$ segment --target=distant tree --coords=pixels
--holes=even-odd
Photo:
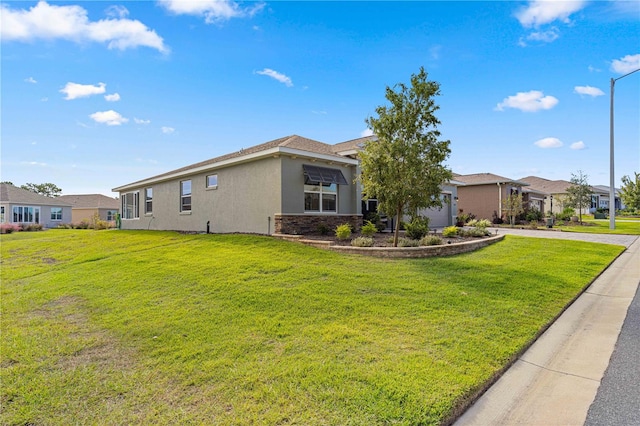
[[[0,183],[5,184],[11,185],[12,186],[16,186],[12,183],[14,182],[7,181],[4,181],[0,182]]]
[[[503,200],[503,211],[508,218],[512,227],[515,225],[515,220],[518,215],[524,212],[522,195],[520,194],[512,193]]]
[[[435,103],[433,97],[440,95],[440,83],[427,80],[427,72],[421,66],[419,74],[412,74],[410,87],[400,83],[392,88],[387,86],[385,97],[392,105],[376,107],[377,118],[368,117],[365,122],[378,138],[366,142],[359,155],[361,162],[361,173],[358,178],[363,186],[363,198],[377,198],[380,210],[396,216],[396,220],[393,245],[397,246],[401,218],[405,212],[414,216],[418,209],[442,206],[440,197],[441,185],[452,177],[452,172],[442,164],[450,153],[450,140],[439,141],[440,133],[436,127],[441,124],[434,114],[440,108]]]
[[[621,180],[623,185],[620,190],[620,195],[621,199],[626,207],[631,209],[640,210],[640,174],[634,171],[635,179],[636,180],[632,180],[629,176],[623,176]]]
[[[52,183],[46,183],[38,184],[28,183],[21,186],[21,188],[49,197],[56,197],[61,195],[62,189],[58,187]]]
[[[582,225],[582,209],[586,207],[590,206],[593,191],[592,188],[588,183],[588,176],[579,170],[577,174],[572,173],[572,176],[570,180],[571,185],[567,189],[567,198],[566,205],[579,211],[579,221]]]

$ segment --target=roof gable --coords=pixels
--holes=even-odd
[[[521,186],[528,186],[528,183],[520,181],[489,173],[478,173],[476,174],[472,174],[464,175],[454,174],[455,179],[464,183],[468,186],[478,185],[497,184],[511,184]]]
[[[75,208],[118,209],[120,205],[119,200],[100,194],[81,194],[77,195],[64,195],[57,198],[62,201],[71,204]]]
[[[49,197],[5,183],[1,183],[0,186],[0,202],[5,203],[17,204],[38,205],[56,206],[65,207],[70,207],[70,204],[53,197]]]

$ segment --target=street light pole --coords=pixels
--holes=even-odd
[[[610,85],[610,177],[609,210],[610,222],[609,229],[614,230],[615,228],[615,181],[614,176],[615,172],[614,165],[614,89],[616,81],[636,72],[640,71],[640,68],[616,78],[611,78]]]

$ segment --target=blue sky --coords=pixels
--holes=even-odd
[[[429,78],[441,84],[438,116],[443,139],[450,139],[452,153],[446,164],[457,174],[488,172],[516,179],[530,175],[567,180],[580,169],[587,174],[592,185],[609,183],[609,134],[610,80],[640,68],[640,2],[634,1],[300,2],[173,1],[53,2],[3,1],[1,7],[1,179],[15,184],[53,182],[66,194],[99,193],[112,196],[111,188],[294,133],[327,143],[337,143],[366,135],[365,119],[386,102],[385,87],[405,82],[424,65]],[[615,82],[615,181],[640,170],[640,71]]]

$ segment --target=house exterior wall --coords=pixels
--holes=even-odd
[[[24,223],[26,222],[13,222],[13,206],[40,208],[40,217],[38,223],[42,224],[44,228],[54,228],[61,224],[72,222],[72,211],[70,206],[51,206],[23,203],[2,203],[1,206],[4,207],[5,214],[4,215],[4,223]],[[62,220],[55,220],[51,219],[51,212],[52,208],[62,208]]]
[[[502,204],[504,200],[508,197],[512,190],[517,191],[521,194],[521,187],[507,184],[502,184],[492,183],[494,184],[462,186],[458,187],[458,206],[459,212],[474,214],[477,219],[492,219],[494,211],[500,216],[504,216]]]
[[[458,206],[458,202],[455,198],[459,197],[458,192],[458,187],[454,185],[443,185],[441,189],[442,190],[441,197],[443,201],[443,206],[441,209],[437,208],[423,209],[418,212],[421,216],[425,216],[430,219],[429,226],[436,228],[450,226],[455,224],[455,217],[457,216]]]
[[[269,234],[269,218],[280,211],[281,201],[280,183],[281,175],[281,159],[270,157],[255,161],[186,176],[126,191],[131,192],[139,191],[139,219],[122,219],[121,229],[140,229],[171,230],[193,232],[206,232],[208,221],[210,232],[217,233],[243,232]],[[181,181],[191,180],[192,211],[188,212],[180,212],[180,191]],[[145,188],[153,188],[153,198],[152,213],[145,213]],[[214,189],[206,187],[207,175],[218,174],[218,186]]]
[[[114,209],[100,208],[77,208],[73,207],[72,210],[72,223],[77,224],[83,221],[90,222],[92,221],[95,214],[98,213],[100,219],[104,221],[108,221],[108,212],[111,211],[119,212],[119,209],[115,208]],[[109,220],[115,220],[114,218]]]

